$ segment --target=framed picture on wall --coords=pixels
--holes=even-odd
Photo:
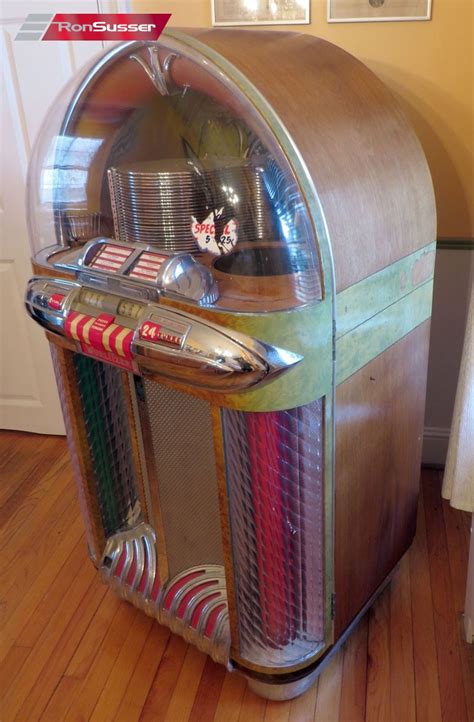
[[[310,20],[310,0],[211,0],[212,6],[212,21],[214,26],[260,25],[295,24],[308,24]]]
[[[432,0],[327,0],[328,22],[353,22],[398,21],[430,20]]]

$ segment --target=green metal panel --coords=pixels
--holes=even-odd
[[[303,405],[328,394],[332,385],[332,361],[333,353],[332,324],[332,304],[327,300],[312,306],[292,311],[262,315],[239,315],[225,314],[225,319],[216,313],[215,321],[269,343],[302,355],[304,360],[279,377],[267,384],[244,393],[230,394],[223,397],[223,405],[239,410],[256,411],[280,410]]]
[[[436,244],[432,243],[340,292],[336,298],[336,333],[337,383],[346,378],[409,331],[431,314],[431,296],[427,299],[428,288],[433,276]],[[331,383],[332,325],[331,309],[327,300],[311,307],[267,314],[235,314],[215,312],[213,321],[302,355],[305,360],[278,379],[254,391],[226,396],[223,403],[230,408],[255,411],[279,410],[305,404],[325,394]],[[418,306],[420,295],[417,291],[426,286],[421,296],[428,305]]]
[[[413,291],[413,290],[433,277],[436,244],[434,242],[425,247],[394,263],[337,294],[336,301],[336,336],[339,338],[370,318]]]
[[[409,294],[355,328],[337,340],[336,347],[336,384],[338,385],[370,361],[431,316],[433,281],[429,280]]]

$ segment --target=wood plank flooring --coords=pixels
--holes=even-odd
[[[392,722],[472,722],[474,718],[474,648],[463,641],[461,621],[467,565],[470,516],[454,510],[440,498],[440,471],[423,470],[417,537],[409,553],[402,560],[392,582],[306,695],[287,703],[268,702],[255,696],[240,676],[231,674],[129,605],[120,601],[100,582],[88,557],[64,438],[1,431],[0,440],[1,603],[0,680],[2,722],[66,721],[117,722]]]

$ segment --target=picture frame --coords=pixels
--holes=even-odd
[[[311,0],[211,0],[212,16],[212,24],[217,27],[234,26],[279,25],[297,25],[310,23],[310,10]]]
[[[327,0],[327,23],[356,22],[424,21],[431,20],[432,6],[432,0]]]

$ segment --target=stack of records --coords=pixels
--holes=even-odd
[[[201,162],[182,159],[137,162],[110,169],[108,173],[116,237],[122,241],[143,243],[172,251],[197,251],[196,242],[192,232],[193,217],[199,223],[208,222],[215,223],[217,235],[232,218],[238,222],[239,240],[252,241],[273,237],[273,222],[269,199],[263,177],[263,168],[249,160],[233,159],[207,159]]]
[[[271,239],[275,236],[275,226],[268,194],[264,181],[264,166],[250,160],[232,159],[219,159],[205,173],[206,182],[215,209],[219,210],[224,207],[224,218],[226,222],[231,218],[235,218],[239,225],[239,241],[255,241]]]
[[[206,215],[205,199],[200,189],[202,183],[196,168],[191,163],[183,159],[179,160],[153,161],[131,163],[108,171],[116,237],[120,240],[127,242],[138,242],[160,247],[167,250],[190,251],[196,249],[191,230],[191,215]]]

